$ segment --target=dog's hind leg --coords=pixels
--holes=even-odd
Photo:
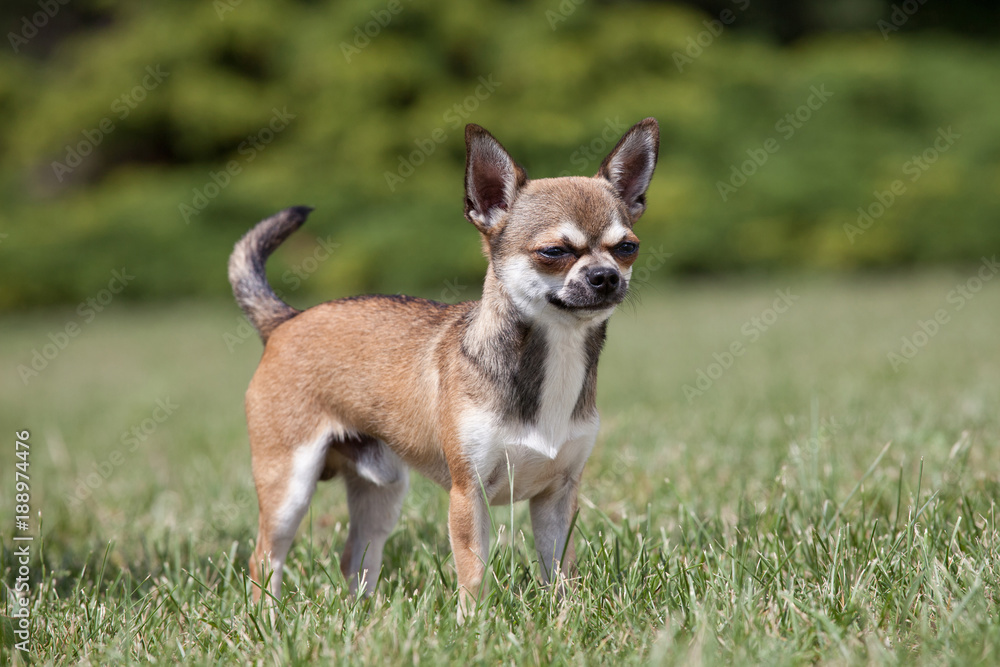
[[[259,503],[259,534],[255,550],[250,561],[250,575],[255,584],[253,591],[255,600],[261,596],[260,588],[269,577],[268,589],[275,598],[280,598],[284,565],[293,539],[315,491],[317,482],[324,470],[330,438],[330,429],[325,429],[311,440],[295,447],[290,455],[264,456],[258,452],[263,448],[254,448],[253,468]]]
[[[384,545],[398,520],[403,501],[408,488],[408,468],[384,443],[370,438],[359,444],[345,475],[350,522],[348,538],[341,561],[341,569],[352,593],[370,594],[374,589],[381,567]]]

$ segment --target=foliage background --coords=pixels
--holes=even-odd
[[[609,147],[600,135],[652,114],[662,123],[661,159],[639,230],[645,245],[672,255],[658,275],[864,269],[974,263],[1000,243],[1000,51],[993,42],[996,8],[969,3],[908,3],[917,10],[891,32],[896,4],[864,0],[800,3],[793,10],[751,1],[680,4],[628,2],[401,0],[394,15],[388,2],[189,0],[141,3],[52,0],[58,10],[33,37],[0,50],[0,231],[0,309],[82,301],[107,285],[112,270],[124,267],[136,277],[122,295],[126,300],[226,294],[225,263],[232,244],[254,221],[290,204],[314,205],[313,220],[274,261],[272,280],[299,304],[360,291],[415,292],[439,298],[453,285],[478,285],[484,265],[475,232],[462,221],[463,123],[470,121],[489,127],[534,177],[593,173]],[[961,137],[861,236],[850,240],[844,229],[903,173],[906,162],[930,147],[942,127]],[[716,186],[769,137],[779,137],[779,150],[724,202]],[[787,141],[774,125],[805,102],[814,85],[834,94]],[[276,109],[295,117],[249,162],[240,144],[266,127]],[[194,216],[181,213],[233,159],[242,169]],[[41,5],[17,0],[0,11],[9,43]],[[149,67],[170,73],[122,118],[116,101],[140,85]],[[52,162],[66,163],[68,148],[86,142],[87,131],[101,139],[71,172],[57,174]],[[410,176],[390,188],[385,179],[421,145],[432,146]],[[338,245],[331,261],[314,270],[319,238]],[[734,20],[713,36],[704,23],[731,10]],[[474,98],[481,77],[498,83],[483,101]],[[282,278],[293,268],[306,277],[304,290]],[[691,62],[677,65],[675,54],[697,54],[696,40],[708,43]],[[106,117],[114,131],[92,133]]]

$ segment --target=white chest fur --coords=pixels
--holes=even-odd
[[[595,441],[599,422],[595,414],[574,418],[573,414],[585,382],[588,361],[585,349],[587,329],[556,324],[545,327],[546,355],[536,421],[532,423],[517,422],[483,410],[471,411],[462,417],[463,446],[486,494],[492,504],[502,504],[532,497],[554,483],[558,483],[568,474],[577,475],[589,455]]]
[[[537,421],[533,429],[529,429],[522,444],[552,459],[556,458],[562,445],[568,440],[575,436],[572,415],[582,389],[586,373],[586,356],[584,348],[587,330],[582,327],[557,326],[545,326],[547,352]]]

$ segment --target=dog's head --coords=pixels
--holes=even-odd
[[[604,160],[594,177],[569,177],[532,180],[491,134],[474,123],[466,127],[467,157],[465,215],[482,233],[492,272],[521,313],[532,319],[550,316],[585,321],[605,320],[625,297],[640,242],[631,229],[646,208],[645,195],[656,164],[660,133],[655,119],[648,118],[633,126]]]

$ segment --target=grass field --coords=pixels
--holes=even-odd
[[[446,534],[447,494],[415,475],[399,526],[389,541],[377,597],[355,601],[344,596],[337,555],[346,535],[346,507],[340,482],[322,484],[293,549],[282,606],[273,617],[249,605],[245,565],[257,527],[241,400],[261,349],[257,338],[240,339],[238,312],[230,303],[148,306],[114,303],[87,323],[72,309],[2,320],[0,535],[3,545],[3,663],[27,658],[14,648],[12,589],[19,566],[14,551],[16,431],[29,429],[31,530],[30,583],[30,660],[35,664],[206,663],[495,664],[802,664],[1000,664],[1000,565],[995,507],[1000,478],[1000,282],[960,299],[950,292],[977,274],[972,266],[964,273],[834,281],[793,277],[778,282],[648,286],[639,303],[616,314],[600,369],[601,436],[584,476],[577,530],[579,581],[563,600],[539,586],[526,507],[496,508],[490,596],[480,616],[457,628],[454,572]],[[17,370],[71,321],[82,328],[41,372],[24,383]],[[914,341],[912,360],[902,356],[903,336]],[[905,362],[895,371],[887,355],[895,350]],[[948,317],[936,328],[928,323],[940,309]]]

